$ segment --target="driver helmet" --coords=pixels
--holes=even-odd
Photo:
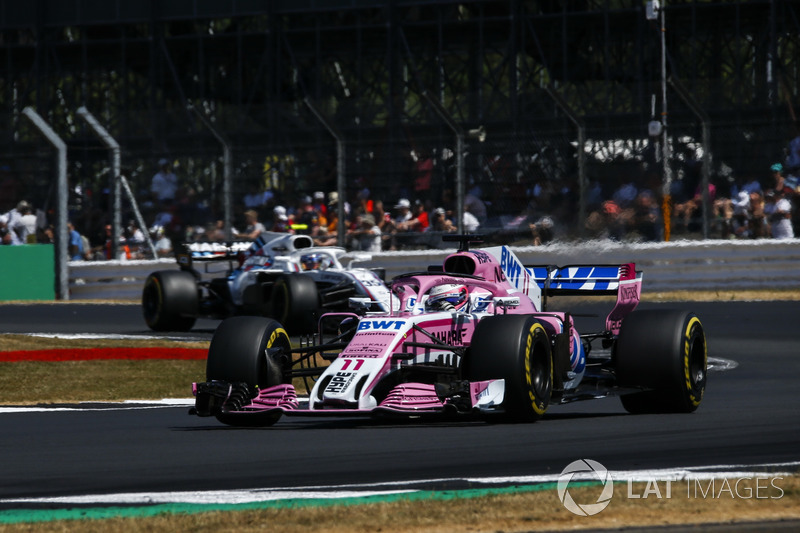
[[[301,263],[303,270],[314,270],[318,269],[322,258],[320,254],[313,253],[315,254],[306,254],[301,257]]]
[[[462,284],[443,284],[435,287],[430,290],[428,299],[425,304],[426,311],[436,311],[459,310],[463,308],[468,302],[468,291],[466,286]]]

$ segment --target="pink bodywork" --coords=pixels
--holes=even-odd
[[[540,291],[529,270],[520,267],[515,256],[511,267],[490,252],[466,251],[448,255],[444,267],[459,267],[456,272],[433,272],[413,274],[396,279],[391,286],[392,299],[399,298],[399,305],[391,302],[389,314],[369,314],[361,317],[347,313],[331,313],[322,317],[357,318],[359,322],[355,335],[317,382],[307,407],[300,405],[293,385],[279,385],[261,390],[243,412],[274,410],[298,413],[298,409],[310,413],[369,413],[375,409],[397,412],[437,412],[445,409],[446,403],[436,393],[434,385],[423,383],[403,383],[398,385],[377,405],[362,405],[362,398],[388,374],[398,369],[409,359],[436,364],[443,357],[455,357],[448,346],[468,347],[481,316],[506,313],[521,314],[535,314],[551,335],[568,331],[572,340],[569,344],[573,370],[583,354],[580,337],[573,325],[571,315],[558,312],[541,312],[534,303],[539,301]],[[606,319],[607,329],[618,335],[622,320],[640,302],[641,282],[632,263],[620,266],[619,287],[616,304]],[[425,313],[424,297],[433,286],[451,283],[465,284],[471,295],[469,310],[465,313],[445,312]],[[469,401],[474,408],[493,381],[470,383]],[[518,298],[518,306],[502,308],[492,298]],[[513,275],[516,287],[506,278],[504,267]],[[350,390],[348,402],[341,393]],[[323,386],[319,385],[325,376],[330,379]],[[428,346],[409,346],[408,343],[420,343]],[[434,347],[437,343],[444,345],[440,351]]]

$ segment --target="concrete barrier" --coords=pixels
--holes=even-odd
[[[574,244],[561,243],[535,247],[512,247],[514,251],[526,265],[615,264],[633,262],[644,272],[643,291],[650,292],[686,290],[800,289],[800,239],[786,240],[764,240],[751,241],[679,241],[668,243],[627,244],[608,241],[585,242]],[[70,299],[139,299],[145,278],[151,272],[164,269],[178,269],[174,260],[162,259],[157,261],[70,262]],[[452,250],[391,251],[373,255],[372,261],[358,262],[357,266],[386,268],[386,280],[406,272],[423,270],[432,264],[440,264]],[[342,262],[347,265],[347,255]]]

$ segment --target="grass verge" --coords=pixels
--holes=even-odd
[[[722,480],[715,480],[715,489],[710,489],[710,481],[702,482],[705,489],[698,494],[676,489],[683,481],[673,482],[676,488],[670,498],[633,499],[626,497],[629,489],[626,483],[616,483],[614,497],[607,508],[594,516],[578,516],[565,509],[553,484],[506,489],[497,493],[438,493],[435,497],[403,496],[391,500],[365,504],[349,502],[326,505],[308,505],[301,501],[261,504],[263,508],[252,509],[253,505],[241,506],[243,510],[188,513],[161,513],[148,517],[10,524],[0,526],[0,532],[75,531],[105,533],[115,532],[184,531],[200,532],[235,531],[239,532],[278,531],[285,533],[306,533],[322,531],[336,533],[378,533],[505,532],[577,530],[685,524],[731,524],[735,522],[794,521],[800,519],[800,477],[789,477],[772,481],[781,491],[762,492],[762,498],[748,497],[742,483],[737,493],[720,491]],[[600,491],[600,486],[569,487],[570,496],[577,502],[594,502]],[[643,494],[647,486],[641,483],[632,485],[632,494]],[[726,486],[734,488],[737,480],[731,478]]]

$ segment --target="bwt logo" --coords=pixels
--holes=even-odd
[[[358,326],[358,330],[367,330],[371,329],[380,330],[399,330],[403,326],[405,322],[401,320],[362,320]]]
[[[609,504],[613,495],[613,481],[610,474],[604,466],[598,462],[590,459],[582,459],[571,462],[559,475],[557,486],[558,497],[567,510],[579,516],[591,516],[599,513],[605,509]],[[575,476],[584,481],[598,479],[602,485],[602,492],[594,503],[588,503],[580,504],[574,501],[568,490],[568,486]]]
[[[510,251],[505,247],[503,247],[501,253],[501,268],[508,279],[515,282],[522,275],[523,269],[522,265],[515,259]]]

